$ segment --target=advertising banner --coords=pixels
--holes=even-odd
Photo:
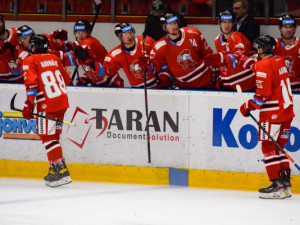
[[[146,166],[155,167],[169,167],[205,170],[214,170],[265,173],[263,158],[258,140],[258,132],[256,124],[249,118],[243,117],[238,110],[241,104],[235,92],[188,91],[184,90],[148,90],[149,126],[152,164],[148,164],[145,102],[144,89],[128,89],[81,87],[68,87],[68,92],[70,107],[65,115],[64,120],[77,124],[74,126],[64,126],[61,141],[65,158],[71,163]],[[25,101],[25,89],[23,85],[8,85],[0,84],[0,158],[13,160],[46,161],[46,152],[43,145],[36,134],[36,123],[35,118],[29,121],[15,115],[10,108],[10,102],[12,97],[16,92],[15,107],[22,109]],[[296,116],[292,124],[291,134],[286,149],[296,161],[300,162],[300,115],[300,96],[295,94],[294,99],[295,104],[294,108]],[[253,93],[245,94],[245,98],[252,98]],[[258,112],[253,112],[254,117],[258,118]]]

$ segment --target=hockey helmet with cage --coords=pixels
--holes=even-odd
[[[160,19],[160,23],[162,27],[166,26],[166,25],[175,21],[177,21],[177,22],[179,26],[179,20],[177,16],[172,13],[167,13],[163,15]]]
[[[233,11],[229,10],[224,10],[226,11],[220,12],[219,17],[219,23],[220,23],[225,20],[231,20],[234,24],[235,22],[235,13],[234,15]]]
[[[76,22],[74,26],[74,35],[76,31],[86,31],[90,36],[92,28],[92,27],[89,21],[87,20],[80,20],[76,21]]]
[[[287,25],[293,25],[296,29],[296,21],[294,17],[294,16],[287,14],[288,15],[284,15],[280,17],[279,18],[279,27],[282,28],[282,26]]]
[[[30,41],[30,45],[31,51],[34,46],[35,48],[33,52],[34,54],[39,53],[43,53],[47,52],[49,46],[49,42],[47,37],[46,36],[41,34],[34,35],[36,36],[31,37]]]
[[[135,34],[135,29],[128,23],[122,22],[124,23],[120,23],[116,25],[114,31],[116,35],[117,36],[121,35],[121,34],[130,30],[132,30],[133,34]]]
[[[262,35],[260,36],[254,40],[253,45],[253,47],[256,51],[261,48],[263,50],[262,54],[272,54],[276,46],[276,42],[274,38],[272,36],[268,35]]]
[[[19,38],[29,35],[34,36],[35,34],[35,33],[32,28],[26,25],[24,25],[20,27],[17,29],[17,37]]]

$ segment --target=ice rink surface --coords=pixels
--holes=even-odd
[[[76,181],[68,185],[56,188],[50,188],[44,185],[43,180],[20,179],[10,178],[0,178],[0,225],[101,225],[228,225],[300,225],[300,195],[293,195],[290,199],[272,200],[259,199],[257,192],[236,191],[167,186],[156,186],[100,183],[80,182]]]

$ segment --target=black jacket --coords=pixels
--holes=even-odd
[[[154,39],[156,41],[166,35],[166,32],[163,30],[161,25],[160,24],[160,16],[149,15],[146,20],[145,27],[145,31],[144,29],[143,35],[147,35]],[[177,12],[171,11],[178,19],[180,21],[179,26],[182,27],[186,27],[187,25],[185,20],[183,16]]]
[[[253,42],[260,34],[260,25],[257,20],[256,20],[252,17],[251,16],[247,16],[240,26],[238,31],[244,34],[248,39],[251,43],[251,46]],[[236,29],[236,24],[235,26],[235,31]]]

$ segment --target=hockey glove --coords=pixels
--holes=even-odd
[[[254,103],[252,99],[248,100],[250,101],[244,103],[240,108],[241,115],[242,114],[244,117],[248,117],[250,112],[251,111],[257,109],[254,107]]]
[[[69,40],[68,39],[68,31],[67,31],[63,29],[59,29],[55,31],[53,31],[50,35],[50,37],[55,39],[59,39],[63,41]]]
[[[213,54],[209,54],[204,57],[205,64],[208,66],[217,67],[219,67],[222,62],[223,64],[224,58],[224,57],[222,53],[211,53]]]
[[[85,49],[80,46],[78,46],[75,50],[75,56],[83,62],[84,62],[89,58],[89,54],[87,49]]]
[[[0,54],[4,54],[7,49],[9,49],[11,52],[11,56],[15,55],[14,54],[15,47],[9,42],[5,42],[4,44],[0,49]]]
[[[22,112],[23,117],[28,120],[34,118],[33,115],[30,114],[33,112],[35,105],[32,101],[31,103],[28,99],[25,101],[25,105]]]
[[[237,59],[237,66],[239,67],[243,67],[244,69],[248,69],[252,68],[253,64],[254,66],[255,60],[253,58],[248,56],[249,55],[241,54]]]
[[[157,83],[157,86],[154,88],[161,89],[169,89],[171,85],[172,79],[171,81],[171,77],[167,76],[159,76]]]
[[[90,80],[86,75],[82,75],[78,81],[77,80],[76,86],[90,86],[91,85],[91,81]]]
[[[142,69],[144,71],[147,73],[151,70],[151,62],[149,58],[144,56],[139,58],[138,59],[138,63],[139,65]]]

